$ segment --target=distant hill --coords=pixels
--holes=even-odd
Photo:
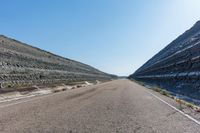
[[[200,41],[200,21],[198,21],[193,27],[180,36],[157,54],[148,61],[132,75],[131,74],[129,78],[133,78],[147,83],[157,85],[170,91],[174,93],[174,94],[178,94],[181,95],[187,99],[197,99],[193,101],[198,100],[199,104],[200,96]]]
[[[116,77],[116,76],[105,73],[98,70],[88,65],[75,61],[65,58],[37,48],[31,46],[13,39],[0,35],[0,82],[1,88],[7,87],[22,86],[38,84],[45,84],[64,83],[82,81],[109,80]]]

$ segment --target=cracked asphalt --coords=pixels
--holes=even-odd
[[[135,83],[128,80],[117,80],[105,83],[62,92],[43,96],[26,99],[10,102],[0,104],[0,132],[3,133],[200,133],[200,126],[178,112],[174,110],[148,93],[147,94],[147,89]],[[162,98],[164,96],[158,96]]]

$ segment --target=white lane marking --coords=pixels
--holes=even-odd
[[[189,115],[178,109],[165,101],[159,97],[152,93],[148,91],[147,92],[157,99],[164,103],[173,109],[180,113],[184,116],[191,120],[197,124],[200,125],[200,121],[199,121],[195,119]]]

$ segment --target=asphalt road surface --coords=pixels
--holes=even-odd
[[[172,108],[155,97],[148,92],[149,90],[128,80],[118,80],[105,83],[99,85],[86,87],[53,94],[10,102],[0,104],[0,133],[200,133],[200,126],[196,123]],[[158,96],[162,98],[164,96]]]

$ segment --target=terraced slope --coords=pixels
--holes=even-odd
[[[198,21],[193,27],[180,36],[166,47],[157,54],[147,62],[132,75],[128,78],[131,78],[152,84],[154,84],[164,88],[174,93],[175,94],[179,94],[183,96],[188,99],[193,99],[194,101],[199,100],[200,100],[200,21]]]
[[[39,84],[47,84],[62,83],[80,81],[108,80],[112,78],[116,78],[115,76],[107,74],[96,69],[88,65],[68,59],[58,56],[53,54],[28,45],[18,41],[6,37],[1,35],[0,38],[0,88],[10,87],[17,86],[23,86]]]

